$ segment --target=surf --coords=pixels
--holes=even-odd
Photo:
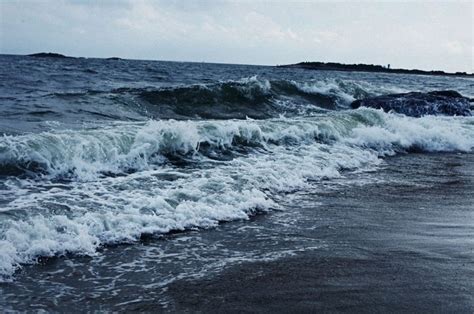
[[[14,167],[29,171],[19,175],[4,174],[4,205],[2,209],[0,272],[7,279],[24,263],[33,263],[43,256],[60,256],[66,254],[93,255],[104,245],[138,241],[143,234],[162,234],[176,230],[212,227],[223,221],[246,219],[260,212],[278,210],[279,198],[286,193],[313,188],[322,180],[343,177],[347,171],[365,171],[376,168],[383,162],[383,157],[412,151],[433,152],[471,152],[474,147],[474,121],[472,117],[445,117],[431,116],[416,118],[370,109],[357,109],[310,117],[289,118],[285,117],[263,120],[229,120],[149,121],[145,123],[119,123],[105,127],[79,131],[54,132],[2,137],[0,141],[0,167]],[[173,162],[177,157],[187,159],[189,166]],[[219,157],[224,151],[226,159]]]

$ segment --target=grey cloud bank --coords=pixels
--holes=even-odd
[[[473,72],[473,6],[470,2],[267,2],[179,1],[121,1],[117,2],[67,1],[2,1],[0,5],[1,14],[0,53],[24,54],[41,51],[52,51],[77,56],[103,57],[116,56],[127,58],[260,64],[280,64],[304,61],[331,61],[347,63],[358,63],[391,64],[396,67]]]

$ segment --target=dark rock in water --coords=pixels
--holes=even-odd
[[[392,111],[414,117],[420,117],[424,115],[428,115],[471,116],[470,103],[470,99],[461,95],[455,91],[447,90],[445,91],[435,91],[426,93],[418,92],[414,92],[399,94],[391,94],[368,98],[354,101],[351,105],[352,108],[366,107],[378,109],[382,109],[386,112]]]
[[[119,60],[123,60],[121,58],[117,57],[108,57],[110,58],[106,58],[106,60],[117,60],[115,61]]]
[[[27,56],[34,57],[51,58],[73,58],[61,54],[55,53],[49,53],[41,52],[43,53],[38,53],[30,54]]]

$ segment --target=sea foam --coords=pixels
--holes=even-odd
[[[161,234],[176,230],[213,227],[221,221],[247,219],[255,213],[279,208],[279,200],[285,192],[317,188],[319,180],[343,177],[345,171],[371,169],[384,161],[380,157],[415,150],[430,152],[452,151],[469,152],[474,149],[474,119],[470,117],[424,117],[417,119],[370,109],[359,109],[309,117],[250,120],[149,121],[142,123],[121,123],[88,130],[48,132],[15,136],[5,136],[0,139],[0,166],[9,168],[16,167],[25,171],[23,176],[7,177],[5,185],[8,199],[0,211],[0,274],[7,280],[21,264],[35,262],[39,256],[55,256],[67,254],[94,255],[101,245],[137,241],[144,234]],[[172,161],[176,157],[185,158],[193,167],[176,166]],[[216,158],[223,154],[227,158]]]

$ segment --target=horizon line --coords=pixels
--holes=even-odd
[[[185,63],[197,63],[220,64],[230,65],[247,66],[254,66],[273,67],[294,65],[302,63],[333,63],[343,65],[375,65],[384,67],[384,64],[368,63],[345,63],[333,61],[298,61],[294,63],[280,64],[271,64],[249,63],[234,63],[230,62],[208,61],[200,61],[178,60],[153,59],[143,58],[132,58],[113,56],[104,57],[90,56],[75,56],[63,54],[58,52],[45,51],[36,52],[23,54],[17,53],[6,53],[0,52],[0,55],[23,56],[31,56],[35,54],[39,54],[46,53],[55,54],[63,56],[67,58],[84,59],[107,59],[116,58],[121,60],[140,61],[168,62]],[[454,74],[458,73],[461,74],[474,75],[474,69],[471,70],[471,72],[463,71],[447,72],[444,70],[422,70],[414,68],[390,68],[390,70],[410,70],[429,72],[443,72],[447,74]],[[395,73],[384,72],[390,74],[397,74]]]

